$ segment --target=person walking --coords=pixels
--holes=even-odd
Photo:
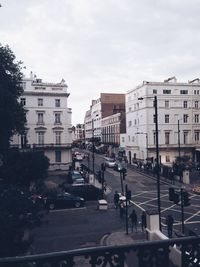
[[[172,215],[171,214],[167,215],[166,220],[166,221],[168,233],[168,237],[171,238],[172,238],[173,228],[174,219]]]
[[[133,233],[133,228],[135,228],[137,234],[137,215],[134,209],[133,209],[130,215],[129,214],[129,218],[131,221],[131,229]]]
[[[119,196],[118,191],[115,191],[114,198],[114,205],[116,209],[118,208],[119,204]]]
[[[119,203],[120,217],[122,220],[123,218],[125,209],[123,200],[120,200]]]
[[[143,233],[147,225],[146,224],[146,215],[145,211],[142,211],[141,218],[141,226]]]

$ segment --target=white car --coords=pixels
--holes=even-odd
[[[113,168],[114,167],[116,162],[115,159],[110,158],[106,158],[105,161],[105,165],[108,167]]]

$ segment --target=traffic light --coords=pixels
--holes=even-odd
[[[102,163],[101,166],[101,170],[104,171],[106,170],[106,167],[104,163]]]
[[[190,205],[190,201],[188,192],[184,191],[183,194],[183,205],[185,206],[189,206]]]
[[[178,204],[179,202],[179,194],[178,193],[174,193],[174,197],[173,198],[174,204]]]
[[[169,200],[172,201],[174,200],[175,189],[172,187],[170,188],[169,189]]]
[[[127,190],[126,195],[126,197],[128,201],[131,200],[131,190]]]
[[[123,168],[122,170],[123,180],[125,180],[126,175],[127,177],[127,172],[126,168]]]

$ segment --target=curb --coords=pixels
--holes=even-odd
[[[107,245],[107,241],[108,237],[112,234],[110,233],[108,233],[104,235],[100,240],[100,245],[102,246],[106,246]]]

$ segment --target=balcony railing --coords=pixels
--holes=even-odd
[[[35,255],[30,256],[7,258],[0,258],[0,267],[65,267],[80,266],[84,267],[89,266],[93,267],[97,266],[106,267],[123,267],[127,266],[136,267],[170,267],[175,266],[188,267],[199,266],[200,262],[200,239],[197,237],[183,237],[185,238],[173,239],[168,239],[161,241],[149,241],[141,243],[136,243],[132,245],[114,246],[101,247],[82,249]]]

